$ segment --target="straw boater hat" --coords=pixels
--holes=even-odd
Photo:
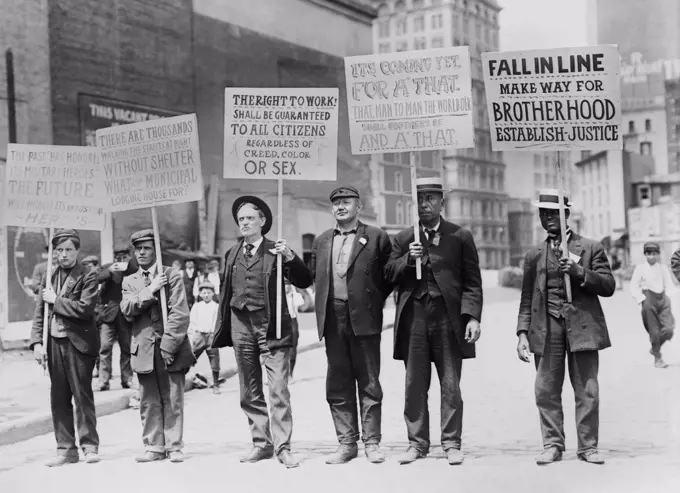
[[[262,212],[266,219],[265,225],[262,229],[262,236],[266,235],[270,230],[272,226],[272,213],[268,205],[260,198],[253,196],[242,196],[236,199],[232,207],[232,215],[238,226],[238,211],[240,206],[245,203],[251,203],[258,207]]]
[[[215,292],[215,288],[213,284],[209,281],[202,281],[199,285],[198,287],[199,291],[203,289],[209,289]]]
[[[426,177],[422,178],[416,178],[416,192],[419,193],[438,192],[444,194],[448,193],[450,190],[444,188],[442,179],[438,177]],[[407,192],[411,194],[411,191]]]
[[[541,209],[550,209],[555,210],[559,209],[559,193],[557,189],[544,189],[539,191],[539,196],[538,201],[534,201],[533,205]],[[567,193],[564,193],[563,196],[565,207],[565,209],[570,209],[572,206]]]

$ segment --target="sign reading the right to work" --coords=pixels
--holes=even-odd
[[[338,112],[339,92],[338,88],[225,88],[224,178],[249,179],[274,179],[336,181],[337,173]]]
[[[5,192],[2,202],[5,224],[11,226],[69,228],[101,231],[104,227],[104,212],[102,208],[102,190],[100,169],[97,163],[97,153],[95,149],[84,147],[13,144],[8,144],[8,158],[6,166]]]
[[[574,149],[597,151],[622,148],[620,90],[620,58],[616,46],[603,46],[512,52],[497,52],[481,53],[493,151],[556,151]]]
[[[99,129],[96,132],[96,141],[100,154],[101,165],[104,172],[104,182],[107,199],[106,210],[113,212],[201,200],[204,195],[199,146],[197,119],[195,113],[179,116]]]

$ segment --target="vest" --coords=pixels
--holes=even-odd
[[[564,283],[564,275],[559,270],[558,260],[548,242],[547,249],[547,270],[546,274],[547,278],[547,295],[548,311],[551,316],[558,318],[562,318],[562,308],[566,297]]]
[[[425,255],[422,257],[421,262],[422,277],[413,293],[414,299],[420,299],[427,295],[431,298],[435,298],[443,296],[436,282],[433,271],[428,249],[433,247],[431,245],[425,245]],[[423,233],[423,239],[426,240],[424,244],[427,242]]]
[[[232,295],[230,305],[233,309],[242,310],[255,311],[265,308],[265,278],[264,274],[263,247],[263,242],[254,254],[249,265],[245,256],[243,247],[239,248],[232,272],[232,278],[231,287]]]

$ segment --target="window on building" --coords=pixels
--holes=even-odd
[[[413,208],[413,204],[410,200],[407,204],[407,208],[404,222],[407,223],[413,221],[414,218],[413,213],[414,213]]]
[[[378,37],[380,38],[384,38],[389,37],[390,33],[390,25],[389,21],[382,21],[378,23]]]
[[[488,202],[483,200],[481,205],[482,207],[482,218],[484,219],[488,219],[490,214]]]
[[[379,46],[379,53],[389,53],[390,51],[390,43],[380,43]]]
[[[438,6],[442,5],[442,0],[432,0],[432,2],[431,2],[433,6]]]
[[[434,166],[434,160],[435,158],[434,151],[423,151],[420,153],[421,159],[421,166],[425,168],[433,168]]]
[[[483,39],[482,32],[482,25],[480,21],[476,22],[475,30],[476,38],[477,42],[479,42]]]
[[[396,223],[399,225],[405,224],[404,211],[403,203],[401,200],[397,201],[395,207]]]
[[[311,265],[312,255],[313,248],[312,247],[315,239],[315,235],[310,233],[302,234],[302,242],[303,260],[307,266],[307,267],[311,269]]]
[[[404,188],[403,187],[403,176],[401,172],[397,170],[394,175],[394,179],[395,181],[394,186],[394,190],[397,192],[403,192]]]
[[[444,46],[444,42],[443,38],[439,36],[440,37],[436,37],[432,38],[432,48],[441,48]]]
[[[482,189],[487,188],[487,171],[485,167],[481,167],[480,172],[480,180],[479,187]]]
[[[409,166],[411,163],[411,153],[407,152],[397,153],[398,159],[398,164]],[[417,160],[417,153],[415,153],[416,158]],[[415,161],[413,164],[415,165]]]
[[[501,170],[498,174],[498,178],[499,190],[501,191],[505,191],[504,171]]]
[[[443,26],[443,14],[439,13],[441,14],[436,14],[432,16],[431,22],[433,30],[434,29],[441,29]]]
[[[492,191],[496,189],[496,171],[492,169],[493,170],[489,170],[489,187]]]
[[[466,209],[466,199],[461,198],[460,201],[460,211],[461,217],[465,217],[467,212]]]
[[[384,153],[383,156],[383,161],[389,163],[394,163],[395,161],[395,154],[393,153]]]
[[[414,49],[417,50],[422,50],[426,49],[427,45],[427,42],[425,37],[419,37],[421,38],[416,38],[414,42]]]
[[[396,51],[399,52],[408,51],[408,43],[405,41],[401,41],[397,43],[396,47]]]
[[[402,35],[406,33],[407,31],[407,20],[406,18],[402,18],[397,21],[397,35]]]
[[[425,22],[424,15],[420,15],[414,18],[414,31],[417,32],[422,32],[425,28]]]
[[[640,145],[640,154],[645,155],[652,155],[652,143],[647,141],[645,142],[641,142]]]
[[[534,184],[536,188],[541,187],[542,187],[543,174],[539,172],[535,172],[534,175]]]
[[[651,132],[652,130],[652,123],[651,119],[646,119],[645,122],[645,131],[647,132]]]
[[[460,20],[460,16],[458,14],[454,13],[452,16],[452,28],[454,32],[457,32],[459,29]]]
[[[680,139],[680,124],[676,124],[675,127],[675,135],[676,139]]]
[[[631,121],[628,122],[628,133],[630,134],[634,134],[635,132],[635,122],[631,120]]]
[[[466,169],[466,165],[464,164],[459,164],[458,171],[458,182],[462,188],[463,187],[464,187],[467,182]]]
[[[397,0],[395,3],[395,10],[398,12],[407,10],[406,9],[406,4],[405,0]]]
[[[541,166],[541,155],[539,154],[534,154],[533,158],[534,162],[534,168],[540,170]]]
[[[412,0],[412,4],[414,9],[419,9],[423,7],[424,5],[424,0]]]

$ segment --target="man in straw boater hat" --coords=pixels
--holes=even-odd
[[[537,464],[543,465],[561,460],[565,447],[562,402],[561,398],[566,366],[568,367],[576,403],[576,421],[579,459],[589,463],[602,464],[604,460],[598,450],[599,408],[599,390],[598,383],[599,351],[611,346],[603,311],[598,296],[609,297],[615,293],[615,282],[602,243],[580,237],[566,225],[568,256],[562,259],[561,243],[562,239],[558,191],[553,189],[541,190],[537,203],[541,223],[547,234],[547,239],[526,254],[517,329],[518,340],[517,351],[519,359],[528,363],[533,352],[536,369],[535,393],[543,439],[544,451],[536,459]],[[569,276],[573,302],[568,302],[566,294],[565,274]],[[570,205],[568,197],[564,195],[565,216],[568,221]]]
[[[56,265],[52,265],[51,282],[47,284],[44,275],[42,281],[43,288],[39,293],[32,328],[30,347],[39,363],[46,359],[51,383],[50,400],[53,423],[57,444],[57,456],[46,464],[50,467],[79,462],[79,456],[76,444],[74,421],[74,408],[80,446],[88,463],[98,462],[99,438],[96,427],[96,415],[92,383],[92,375],[99,348],[99,340],[94,315],[98,293],[98,283],[95,271],[87,271],[77,260],[81,245],[78,233],[72,229],[58,229],[52,239],[53,248],[56,253]],[[43,329],[48,331],[47,348],[43,348]],[[44,322],[44,308],[46,302],[49,308],[47,325]]]
[[[406,373],[405,406],[404,412],[410,448],[397,460],[402,464],[408,464],[426,456],[430,449],[429,415],[427,398],[433,361],[439,377],[441,394],[441,443],[450,465],[462,464],[461,440],[463,416],[463,403],[460,386],[462,359],[475,358],[475,343],[481,335],[480,325],[483,301],[481,274],[476,246],[471,231],[442,219],[441,214],[444,203],[444,191],[441,178],[421,178],[416,180],[420,234],[420,242],[414,241],[414,227],[405,228],[393,238],[392,253],[385,270],[387,278],[399,291],[394,328],[394,359],[405,361]],[[421,279],[417,280],[416,259],[421,259],[422,271]]]
[[[130,238],[139,268],[137,272],[123,279],[120,312],[132,323],[131,364],[133,371],[137,373],[140,387],[140,407],[145,453],[135,458],[138,463],[152,462],[167,458],[172,462],[183,462],[183,434],[185,374],[195,361],[187,334],[189,323],[189,312],[181,274],[175,269],[159,265],[156,254],[153,229],[135,232]],[[163,321],[160,289],[165,290],[167,303],[167,325]]]
[[[264,201],[254,196],[241,196],[234,203],[231,212],[244,238],[225,253],[225,276],[213,344],[213,348],[233,346],[238,369],[241,406],[249,421],[254,448],[245,456],[241,457],[241,462],[255,462],[275,456],[288,468],[298,467],[298,463],[291,453],[292,416],[288,383],[294,335],[285,297],[284,276],[296,287],[305,288],[312,284],[312,277],[303,260],[288,248],[285,240],[272,241],[265,237],[272,225],[272,213]],[[279,252],[283,257],[282,283],[278,288],[282,297],[281,338],[276,338],[277,275],[276,265]],[[271,413],[271,421],[263,391],[261,357],[267,373]]]
[[[332,191],[329,198],[337,225],[319,235],[313,244],[312,267],[315,275],[316,297],[315,306],[319,338],[325,340],[327,362],[326,395],[339,444],[337,451],[326,459],[326,464],[343,464],[358,456],[357,443],[361,433],[367,459],[373,463],[382,463],[386,459],[380,448],[381,434],[381,410],[383,393],[379,379],[380,369],[380,351],[384,303],[392,288],[382,273],[391,253],[390,239],[386,232],[379,228],[363,224],[357,217],[362,207],[359,193],[353,186],[343,186]],[[357,410],[357,391],[361,418],[361,429]]]

